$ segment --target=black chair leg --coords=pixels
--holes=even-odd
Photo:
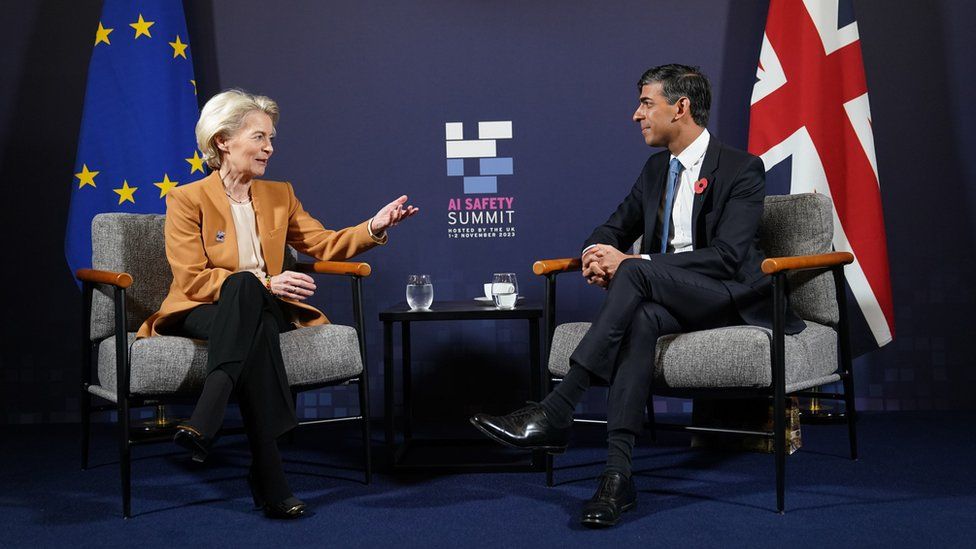
[[[648,426],[650,437],[651,442],[657,442],[656,431],[656,420],[655,416],[653,395],[649,395],[647,403],[647,410]]]
[[[845,397],[846,417],[847,416],[850,451],[852,460],[858,460],[858,453],[856,431],[856,419],[855,398],[854,394],[852,372],[848,372],[843,381]]]
[[[785,314],[787,310],[787,302],[785,292],[787,282],[785,273],[776,273],[773,277],[773,339],[771,349],[771,356],[773,395],[773,434],[776,468],[777,512],[783,515],[785,508],[785,469],[786,447],[786,400],[785,379]]]
[[[120,436],[120,469],[122,496],[123,512],[123,518],[127,519],[131,517],[131,447],[129,437],[129,420],[128,407],[127,403],[121,402],[118,408],[118,420]]]
[[[546,453],[545,456],[545,461],[546,483],[547,487],[554,487],[554,459],[552,454]],[[551,376],[547,376],[549,380],[547,384],[547,394],[552,391],[555,386],[560,380],[554,380]],[[551,333],[548,339],[551,345]]]
[[[371,483],[372,471],[371,446],[371,435],[369,417],[370,411],[368,393],[368,381],[362,376],[359,382],[359,399],[363,445],[364,467],[365,484],[369,485]]]
[[[90,430],[91,397],[86,388],[83,387],[81,397],[81,470],[87,470],[89,462]]]
[[[295,431],[298,429],[292,429],[286,433],[285,437],[289,445],[295,445]],[[295,404],[296,417],[299,416],[299,412],[298,401],[299,392],[292,390],[291,393],[294,406]]]
[[[839,344],[839,363],[840,369],[844,374],[842,378],[849,435],[851,458],[857,461],[858,455],[856,437],[856,416],[853,371],[850,346],[849,320],[848,322],[846,283],[843,266],[835,266],[833,270],[839,314],[839,320],[837,329]]]
[[[785,399],[777,398],[774,401],[774,449],[775,453],[777,512],[783,515],[785,508],[785,468],[786,446],[785,403]]]

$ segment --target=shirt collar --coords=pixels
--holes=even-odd
[[[702,133],[687,147],[677,156],[671,155],[671,159],[677,158],[685,170],[689,170],[703,158],[707,150],[708,144],[710,139],[710,135],[707,129],[703,129]]]

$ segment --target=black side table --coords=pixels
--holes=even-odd
[[[514,310],[498,310],[491,303],[484,304],[472,300],[468,301],[448,301],[434,302],[430,311],[411,311],[404,301],[379,313],[379,319],[383,323],[384,367],[385,438],[392,455],[392,467],[396,469],[506,470],[542,470],[545,456],[540,452],[533,453],[530,461],[518,464],[468,463],[432,464],[405,464],[403,459],[409,449],[420,445],[435,446],[446,441],[413,439],[411,429],[411,366],[410,349],[411,345],[410,324],[415,322],[484,320],[528,320],[530,351],[530,394],[534,400],[542,400],[544,383],[542,376],[539,328],[543,310],[540,303],[528,300],[519,300]],[[397,322],[401,323],[401,366],[404,414],[403,425],[403,443],[397,447],[394,423],[394,386],[393,325]],[[484,443],[489,447],[498,444],[487,439],[483,441],[467,441],[471,444]]]

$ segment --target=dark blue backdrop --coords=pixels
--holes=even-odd
[[[402,192],[421,208],[421,215],[396,229],[388,246],[363,256],[375,267],[366,287],[370,362],[376,396],[381,389],[378,311],[400,300],[408,273],[423,272],[433,275],[436,299],[474,298],[492,271],[516,271],[524,294],[541,298],[542,284],[529,270],[534,259],[574,255],[593,226],[603,221],[631,185],[649,151],[629,118],[636,105],[636,80],[647,67],[673,61],[699,65],[712,77],[715,101],[709,130],[728,143],[745,147],[749,104],[767,2],[529,2],[291,3],[270,9],[265,1],[187,2],[188,23],[201,98],[231,86],[275,97],[283,111],[268,177],[292,181],[307,209],[333,228],[357,223]],[[963,259],[973,254],[974,173],[965,153],[976,144],[967,130],[975,118],[967,93],[975,82],[962,53],[975,47],[972,9],[963,0],[928,2],[924,10],[877,0],[854,1],[865,59],[888,234],[896,312],[896,342],[856,362],[861,409],[966,408],[975,402],[964,389],[976,377],[969,365],[973,267]],[[36,212],[25,208],[42,191],[49,204],[35,240],[11,243],[13,257],[35,257],[46,292],[38,296],[12,295],[9,300],[27,317],[6,315],[2,348],[4,411],[0,422],[75,421],[77,298],[59,253],[92,30],[98,25],[98,2],[80,2],[69,14],[56,1],[15,8],[21,24],[10,36],[2,58],[5,73],[21,75],[1,84],[3,171],[11,181],[31,181],[10,187],[0,220],[6,235],[36,226]],[[464,326],[432,324],[415,329],[418,386],[434,394],[462,394],[446,402],[451,413],[509,406],[528,396],[524,378],[525,331],[522,325],[474,323]],[[514,158],[514,174],[498,177],[499,196],[514,197],[515,238],[448,239],[447,200],[463,196],[460,178],[446,176],[444,123],[464,122],[466,139],[473,139],[477,121],[512,120],[513,139],[498,142],[499,155]],[[560,320],[588,319],[603,296],[569,274],[560,281]],[[338,322],[349,321],[347,284],[328,284],[311,300]],[[343,408],[352,398],[342,393],[304,398],[305,408]],[[51,331],[66,338],[64,346],[47,345]],[[42,31],[52,24],[65,29],[56,38]],[[683,402],[660,402],[663,409],[683,410]],[[42,120],[28,114],[44,110],[51,115]],[[466,173],[477,169],[476,161],[466,160]],[[599,409],[599,394],[587,406]]]
[[[751,15],[761,22],[747,33],[729,18],[730,5],[706,1],[685,3],[672,9],[644,2],[588,3],[536,2],[519,3],[441,2],[376,4],[344,1],[302,10],[267,10],[259,1],[214,6],[216,76],[204,92],[234,85],[270,95],[280,102],[283,112],[269,177],[292,180],[307,208],[333,227],[356,223],[394,196],[406,192],[422,213],[394,233],[390,245],[365,257],[374,265],[368,313],[402,300],[404,281],[409,272],[428,272],[434,277],[435,299],[467,299],[481,294],[481,286],[493,271],[516,271],[524,294],[541,299],[542,281],[530,273],[533,261],[547,257],[575,256],[594,225],[603,221],[629,189],[649,152],[630,117],[636,105],[636,80],[647,67],[676,60],[701,66],[715,78],[715,97],[724,98],[728,86],[735,101],[716,100],[713,130],[722,137],[726,109],[744,116],[761,38],[762,8]],[[464,122],[467,139],[472,139],[477,121],[512,120],[513,140],[498,142],[499,156],[514,157],[514,175],[498,177],[498,195],[514,197],[515,238],[454,239],[448,238],[447,202],[463,195],[459,178],[445,175],[444,122]],[[475,326],[418,326],[413,337],[424,342],[416,345],[418,387],[430,387],[431,394],[445,392],[444,369],[464,364],[467,372],[449,374],[449,384],[470,390],[469,383],[503,390],[524,377],[525,329],[486,324]],[[588,319],[603,294],[567,276],[561,288],[560,319]],[[524,391],[502,400],[491,390],[482,400],[465,389],[455,404],[465,407],[506,406],[525,398]],[[342,297],[331,292],[312,299],[325,310],[334,310]],[[726,62],[739,62],[741,74],[735,79],[722,79]],[[476,164],[466,160],[466,174]],[[370,347],[376,360],[380,348]]]

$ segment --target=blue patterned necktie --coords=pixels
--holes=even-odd
[[[660,253],[666,253],[668,244],[670,220],[672,213],[676,184],[683,167],[677,158],[673,158],[670,163],[667,182],[666,199],[665,205],[662,216],[662,237],[660,249]]]

